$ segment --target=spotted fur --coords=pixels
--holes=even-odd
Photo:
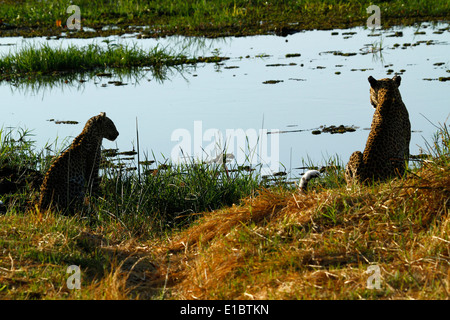
[[[75,138],[70,147],[55,160],[46,174],[43,181],[40,192],[39,206],[41,210],[53,207],[71,212],[82,207],[84,200],[86,194],[97,195],[99,191],[99,167],[101,156],[101,149],[102,139],[105,138],[112,141],[116,139],[119,134],[112,120],[106,117],[106,113],[102,113],[89,119],[80,135]]]
[[[374,181],[382,181],[394,176],[400,176],[404,174],[406,166],[405,164],[409,157],[409,147],[411,135],[411,129],[408,112],[402,100],[398,87],[400,86],[401,76],[395,76],[391,79],[388,78],[377,80],[371,76],[368,78],[370,85],[370,101],[375,109],[372,122],[371,128],[364,152],[355,151],[351,156],[345,170],[345,177],[348,185],[357,182],[368,183]]]

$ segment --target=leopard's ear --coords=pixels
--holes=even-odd
[[[101,117],[106,118],[106,113],[105,112],[101,112],[100,115]]]
[[[377,87],[378,83],[376,79],[371,76],[369,76],[368,80],[371,86],[371,87],[375,89]]]
[[[401,82],[401,77],[397,75],[393,77],[392,80],[396,83],[397,87],[399,87]]]

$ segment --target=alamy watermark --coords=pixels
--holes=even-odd
[[[80,8],[76,5],[71,5],[67,8],[66,13],[72,14],[67,20],[66,25],[69,30],[80,30],[81,28],[81,12]]]
[[[377,290],[381,288],[381,271],[379,266],[377,265],[370,265],[367,269],[366,273],[372,274],[368,277],[366,284],[367,289],[377,289]]]
[[[227,129],[223,132],[215,128],[211,128],[204,130],[202,121],[194,121],[193,130],[182,128],[174,130],[171,135],[171,141],[176,142],[171,151],[171,160],[175,163],[195,161],[200,161],[219,164],[225,162],[229,163],[234,160],[239,165],[247,164],[256,165],[262,164],[262,171],[272,171],[267,173],[279,172],[279,134],[268,134],[268,129],[257,129],[251,128],[245,130],[241,128],[231,129]],[[275,133],[279,130],[271,130],[271,133]]]
[[[381,26],[381,14],[380,7],[376,5],[370,5],[370,6],[366,8],[367,13],[373,13],[367,20],[367,27],[370,29],[380,28]]]
[[[81,271],[79,266],[75,265],[72,265],[67,268],[66,273],[71,274],[66,281],[67,287],[70,290],[77,289],[81,289]]]

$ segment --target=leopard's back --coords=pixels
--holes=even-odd
[[[409,157],[409,146],[411,134],[411,129],[408,112],[398,89],[401,79],[398,75],[391,79],[384,79],[376,80],[369,76],[369,81],[371,85],[370,92],[370,100],[375,109],[369,136],[361,159],[352,155],[346,167],[346,178],[348,185],[354,181],[361,182],[375,180],[384,180],[395,175],[400,176],[404,174],[405,168],[405,163]]]

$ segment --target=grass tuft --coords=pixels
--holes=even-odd
[[[194,65],[198,63],[216,63],[228,58],[218,56],[189,58],[182,53],[173,53],[168,49],[157,46],[147,51],[135,45],[132,46],[117,44],[106,41],[106,45],[92,44],[82,47],[70,45],[66,48],[55,48],[45,43],[40,46],[26,45],[16,52],[5,54],[0,58],[0,81],[10,81],[17,83],[49,82],[51,84],[57,82],[72,82],[81,78],[85,75],[92,77],[96,75],[100,76],[109,75],[109,72],[114,71],[120,76],[133,76],[137,79],[142,79],[142,75],[150,71],[155,79],[164,81],[170,68],[180,71],[184,65]],[[57,75],[65,77],[55,77]]]

